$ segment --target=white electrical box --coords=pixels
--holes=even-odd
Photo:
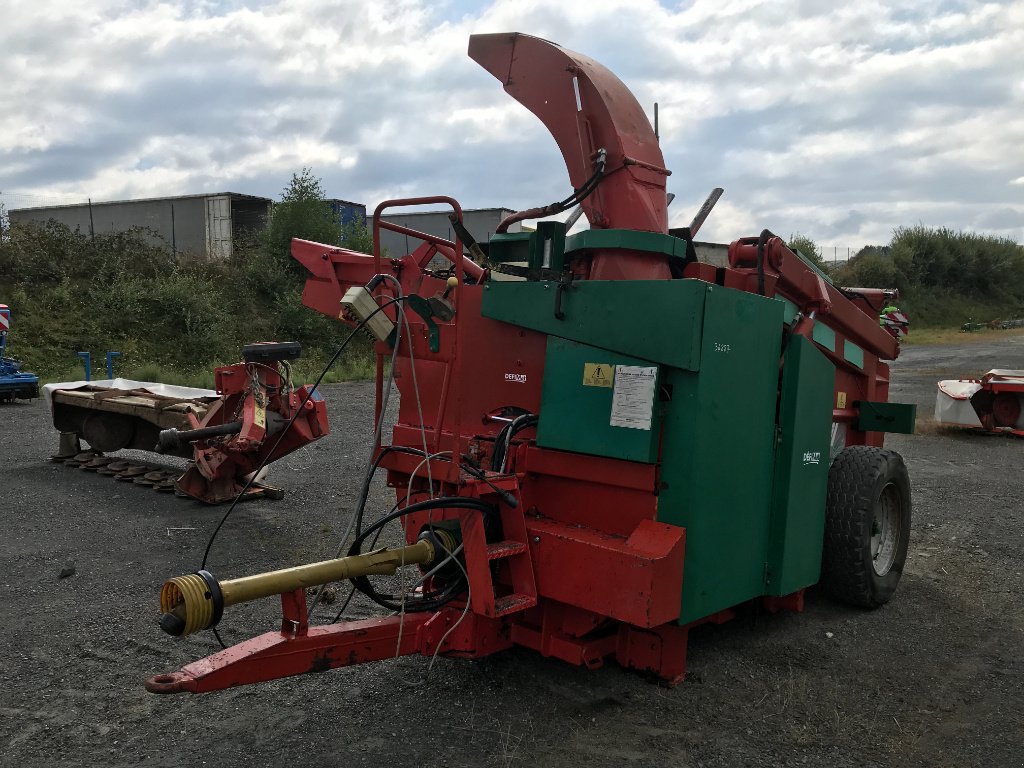
[[[344,295],[340,303],[361,321],[366,321],[365,327],[377,340],[386,341],[394,329],[394,324],[391,320],[380,308],[368,290],[362,286],[352,286]]]

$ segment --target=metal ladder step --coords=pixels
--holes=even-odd
[[[496,598],[494,602],[495,608],[495,617],[503,616],[531,608],[537,605],[537,597],[518,593],[514,593],[502,597]]]
[[[487,556],[489,561],[513,556],[525,553],[528,546],[524,543],[510,540],[497,542],[487,545]]]

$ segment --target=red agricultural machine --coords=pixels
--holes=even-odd
[[[249,344],[243,349],[242,362],[215,369],[215,392],[116,379],[97,383],[50,384],[46,386],[53,422],[60,433],[60,449],[50,460],[191,497],[208,504],[224,503],[240,497],[278,496],[282,491],[257,481],[253,476],[269,464],[328,433],[326,405],[316,390],[292,384],[289,361],[297,358],[301,350],[296,342]],[[184,473],[168,472],[143,463],[102,455],[124,449],[150,451],[192,460]],[[83,452],[82,439],[91,447]]]
[[[939,381],[935,413],[936,421],[944,426],[968,428],[989,434],[1009,434],[1024,438],[1024,370],[994,369],[979,378]]]
[[[373,213],[374,256],[297,240],[292,253],[310,272],[303,299],[307,307],[369,328],[377,340],[377,423],[393,376],[402,397],[389,444],[377,444],[370,472],[382,467],[398,496],[393,510],[366,524],[359,506],[347,557],[224,581],[205,571],[170,579],[161,590],[162,629],[177,636],[214,626],[232,604],[280,594],[283,608],[281,627],[147,682],[153,693],[201,692],[410,654],[478,658],[517,645],[591,669],[611,658],[673,684],[684,677],[688,633],[695,625],[725,622],[745,606],[802,611],[805,589],[819,582],[836,598],[870,608],[890,600],[905,561],[910,525],[910,483],[901,457],[882,447],[884,432],[912,432],[915,407],[888,403],[889,366],[898,344],[878,323],[883,292],[842,290],[768,231],[717,248],[729,255],[724,265],[700,260],[694,238],[703,216],[686,228],[668,229],[665,163],[654,132],[637,100],[614,75],[594,60],[521,33],[471,36],[468,53],[547,126],[562,152],[574,192],[562,201],[511,215],[484,244],[464,228],[460,204],[447,196],[385,201]],[[391,613],[378,618],[310,625],[306,588],[343,579]],[[385,210],[429,203],[450,206],[456,239],[446,240],[383,221]],[[560,222],[541,221],[534,232],[508,232],[510,223],[577,207],[587,215],[590,229],[570,236]],[[383,259],[377,245],[382,227],[423,241],[403,258]],[[406,589],[389,594],[375,577],[418,566]],[[403,525],[405,546],[374,549],[378,534],[396,520]]]

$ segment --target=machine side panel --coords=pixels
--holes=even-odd
[[[537,444],[542,447],[649,463],[656,463],[661,424],[657,384],[659,367],[646,361],[556,337],[550,337],[548,343],[537,437]],[[648,423],[622,426],[616,424],[616,393],[624,385],[618,371],[622,365],[653,372]]]
[[[768,561],[767,594],[778,596],[786,595],[816,583],[820,572],[829,463],[834,367],[812,342],[801,336],[795,336],[790,339],[785,355],[779,420],[780,432],[776,455],[772,517]]]
[[[481,312],[484,316],[556,336],[688,370],[697,371],[700,366],[700,335],[707,282],[686,279],[680,280],[582,281],[561,289],[558,282],[544,281],[507,282],[491,281],[484,284]],[[557,307],[563,317],[555,316]]]
[[[763,594],[768,541],[774,446],[775,410],[783,310],[781,303],[733,290],[707,285],[700,372],[673,371],[665,378],[672,395],[663,426],[662,485],[658,505],[658,520],[686,528],[687,536],[680,624],[686,624]]]
[[[440,427],[454,434],[458,432],[461,424],[469,434],[492,434],[500,428],[500,423],[486,421],[485,415],[500,407],[518,407],[536,414],[539,408],[546,336],[476,316],[482,291],[480,286],[463,286],[460,310],[463,317],[474,317],[473,321],[464,323],[461,349],[456,349],[454,321],[439,324],[440,352],[434,353],[427,348],[425,324],[417,314],[409,313],[417,378],[414,382],[406,337],[396,363],[396,378],[401,394],[398,424],[418,429],[420,423],[430,431]],[[443,289],[444,282],[433,278],[425,278],[420,286],[424,295],[431,295]],[[455,383],[459,370],[464,371],[465,382],[472,383],[456,390]],[[412,445],[423,445],[418,438]]]

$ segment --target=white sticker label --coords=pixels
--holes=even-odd
[[[610,426],[647,430],[651,430],[657,367],[644,367],[616,365],[610,422]]]
[[[504,376],[505,381],[517,383],[526,383],[527,379],[527,374],[509,373],[505,373]]]

